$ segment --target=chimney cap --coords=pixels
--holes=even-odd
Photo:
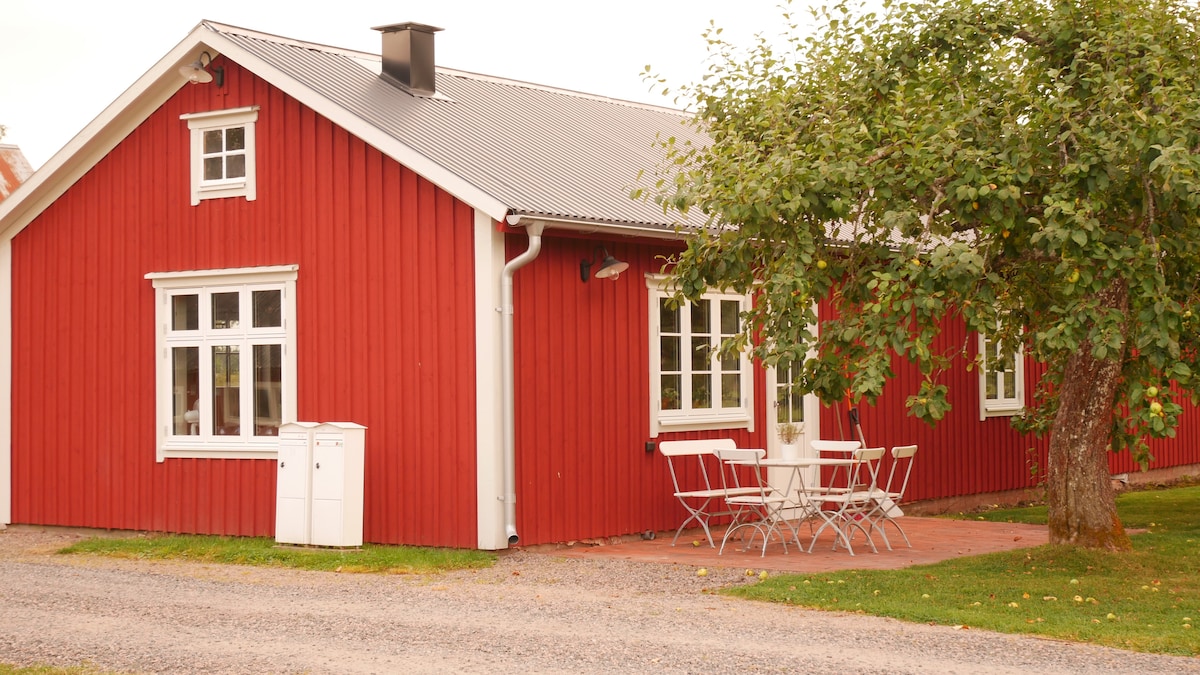
[[[442,28],[414,22],[399,23],[372,27],[372,29],[382,32],[395,32],[405,30],[415,30],[428,33],[438,32],[443,30]]]

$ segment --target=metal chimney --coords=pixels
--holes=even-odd
[[[443,29],[418,23],[407,22],[397,24],[373,27],[382,33],[382,68],[383,74],[393,79],[415,94],[431,97],[435,92],[435,82],[434,33]]]

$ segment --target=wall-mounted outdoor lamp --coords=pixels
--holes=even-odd
[[[583,282],[588,282],[591,268],[597,260],[601,261],[594,275],[598,279],[617,279],[620,273],[629,268],[629,263],[617,260],[607,252],[605,248],[597,246],[591,261],[581,259],[580,268],[580,275]]]
[[[194,62],[179,69],[180,73],[193,84],[213,82],[214,78],[214,74],[209,72],[205,67],[212,64],[212,57],[209,52],[203,51]],[[223,86],[224,74],[223,68],[217,66],[215,73],[216,84],[218,88]],[[207,63],[204,61],[207,57]]]

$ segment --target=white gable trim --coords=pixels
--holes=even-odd
[[[508,207],[495,198],[381,130],[373,126],[232,42],[206,23],[201,23],[182,41],[162,58],[6,199],[0,203],[0,234],[12,237],[30,223],[182,87],[190,83],[179,74],[179,68],[195,61],[202,50],[215,56],[224,55],[449,193],[495,220],[501,220],[508,214]]]
[[[64,193],[176,92],[188,82],[177,72],[180,66],[195,60],[200,51],[211,48],[190,37],[178,45],[121,95],[40,168],[7,199],[0,203],[0,233],[10,240]]]

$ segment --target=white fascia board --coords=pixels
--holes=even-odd
[[[107,107],[40,168],[7,199],[0,203],[0,236],[10,240],[47,208],[183,86],[189,82],[179,74],[179,67],[194,60],[200,51],[213,49],[199,40],[199,36],[210,31],[199,26]]]
[[[422,154],[320,94],[289,74],[266,63],[218,33],[211,33],[208,40],[223,54],[328,119],[389,157],[423,177],[474,209],[485,213],[494,220],[502,221],[510,209],[499,200]]]
[[[528,227],[535,224],[540,224],[547,230],[554,229],[586,234],[597,234],[625,238],[634,237],[676,241],[685,240],[691,232],[635,225],[630,225],[550,217],[538,215],[516,213],[507,217],[503,222],[513,227]]]
[[[202,23],[122,94],[6,199],[0,202],[0,236],[11,238],[24,228],[183,86],[190,84],[177,72],[180,67],[196,60],[198,53],[206,50],[215,57],[223,54],[428,180],[462,201],[499,221],[508,214],[508,206],[450,171],[312,90],[288,74],[267,64]]]

